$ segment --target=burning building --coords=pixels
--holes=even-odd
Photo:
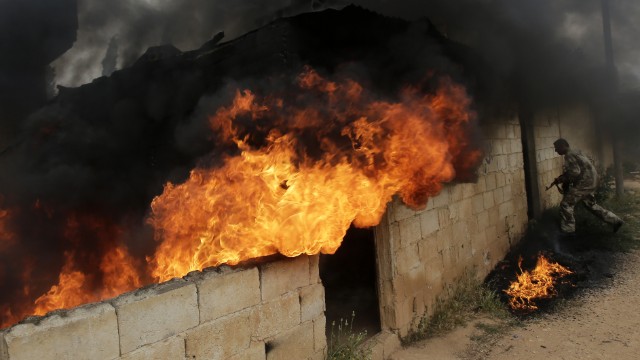
[[[485,76],[492,71],[471,49],[447,39],[427,21],[406,22],[352,6],[277,20],[232,41],[222,43],[219,35],[198,50],[182,52],[171,45],[149,49],[134,65],[77,88],[61,88],[56,99],[30,116],[22,137],[1,153],[0,189],[11,189],[0,195],[1,323],[0,359],[51,358],[131,359],[142,358],[248,359],[321,359],[326,355],[326,325],[355,311],[372,333],[370,341],[376,354],[387,356],[422,316],[430,314],[436,301],[459,276],[472,269],[484,277],[522,235],[530,216],[560,200],[542,190],[562,165],[551,145],[576,119],[591,118],[581,107],[553,108],[541,113],[508,101],[497,111],[482,111],[475,101],[484,97]],[[594,156],[602,154],[593,127],[581,127],[593,141]]]

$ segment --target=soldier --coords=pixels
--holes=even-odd
[[[559,177],[555,179],[552,185],[563,184],[563,198],[560,204],[560,229],[563,234],[569,236],[575,235],[575,225],[574,208],[577,203],[582,201],[588,210],[596,216],[613,227],[613,231],[617,232],[620,227],[624,224],[623,220],[612,212],[596,204],[594,193],[598,184],[598,176],[595,167],[589,158],[579,151],[570,149],[569,143],[565,139],[561,138],[554,142],[555,151],[560,155],[564,156],[563,172]]]

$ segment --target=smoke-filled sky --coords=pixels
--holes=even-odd
[[[103,62],[107,74],[112,70],[109,60],[117,69],[130,64],[149,47],[170,43],[184,51],[197,48],[219,31],[225,31],[227,41],[255,28],[283,13],[282,9],[293,8],[288,14],[331,6],[339,6],[345,2],[278,0],[192,0],[188,1],[166,0],[78,0],[79,29],[74,47],[54,63],[57,75],[56,82],[66,86],[77,86],[103,74]],[[492,61],[504,61],[504,66],[509,67],[513,52],[520,51],[526,53],[528,45],[532,45],[531,51],[539,51],[531,41],[549,44],[549,52],[557,45],[571,52],[581,52],[595,64],[602,63],[604,59],[601,10],[601,0],[436,0],[426,1],[404,0],[358,0],[353,2],[384,14],[411,20],[427,17],[452,38],[483,48]],[[634,88],[640,75],[640,46],[636,45],[640,32],[640,2],[628,0],[610,0],[615,59],[620,75],[621,85]],[[520,48],[512,46],[521,39]],[[105,57],[110,47],[110,56]]]

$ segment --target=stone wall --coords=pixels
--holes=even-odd
[[[558,205],[562,197],[555,187],[546,191],[547,186],[552,183],[554,179],[562,173],[562,157],[555,153],[553,144],[560,136],[560,121],[558,111],[547,111],[549,112],[538,113],[534,118],[534,133],[538,178],[538,185],[540,197],[540,202],[542,210]]]
[[[232,360],[303,359],[324,359],[326,352],[324,288],[320,282],[318,270],[318,256],[301,256],[294,259],[287,259],[246,268],[219,267],[192,273],[185,277],[124,294],[114,299],[69,310],[56,311],[40,318],[33,318],[0,332],[0,360],[37,359],[41,360],[82,359],[92,360],[111,359],[225,359]]]
[[[552,109],[536,114],[534,128],[539,188],[542,207],[544,209],[558,205],[563,196],[555,189],[544,190],[562,172],[563,158],[554,152],[553,141],[561,137],[566,139],[572,148],[580,150],[592,159],[598,168],[604,169],[611,165],[611,150],[605,137],[598,133],[596,122],[588,108],[581,106],[574,106],[561,109]]]
[[[383,221],[376,229],[376,242],[378,253],[381,318],[384,328],[404,337],[422,316],[431,314],[437,298],[444,295],[447,289],[466,272],[473,272],[480,278],[484,277],[520,238],[524,232],[528,220],[520,129],[517,117],[506,118],[484,125],[488,148],[476,182],[446,186],[438,196],[431,198],[424,210],[416,211],[409,209],[397,198],[391,203]]]

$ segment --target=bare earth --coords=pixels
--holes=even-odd
[[[621,253],[614,255],[613,273],[597,287],[585,289],[577,296],[567,301],[551,313],[538,316],[536,319],[523,321],[523,326],[510,327],[504,334],[478,340],[477,336],[482,333],[475,324],[491,322],[486,319],[475,319],[466,326],[444,336],[423,341],[398,351],[391,356],[392,360],[443,359],[507,359],[511,360],[520,359],[534,360],[539,359],[640,359],[640,249],[629,253]],[[623,218],[634,221],[640,218],[640,214],[628,214]],[[640,191],[640,182],[626,188]]]

